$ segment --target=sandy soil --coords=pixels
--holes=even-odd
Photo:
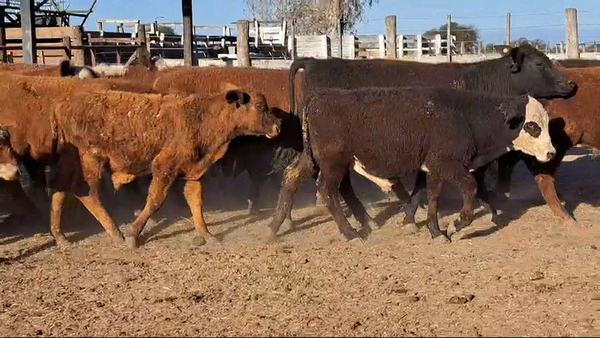
[[[503,205],[500,225],[491,224],[490,215],[482,210],[473,225],[454,235],[452,244],[433,244],[425,228],[415,235],[400,234],[396,199],[381,194],[370,184],[354,178],[362,199],[370,204],[369,212],[385,225],[364,243],[345,243],[324,207],[295,208],[296,230],[282,229],[279,243],[265,244],[270,210],[265,210],[263,215],[250,217],[244,209],[248,182],[240,178],[225,190],[217,192],[216,178],[206,184],[207,220],[213,233],[224,239],[222,244],[190,250],[193,228],[183,199],[174,194],[144,232],[147,242],[135,251],[113,246],[95,221],[76,203],[72,203],[64,220],[69,238],[75,242],[71,248],[61,252],[54,245],[45,223],[9,221],[0,224],[0,335],[5,336],[114,336],[118,335],[139,336],[325,335],[440,336],[596,336],[600,335],[600,211],[595,208],[600,201],[599,160],[592,159],[586,149],[575,148],[562,167],[556,180],[559,192],[580,223],[580,228],[567,228],[559,224],[543,201],[534,181],[521,163],[515,172],[511,200]],[[105,196],[108,209],[121,223],[131,222],[134,203],[120,193]],[[455,190],[447,187],[442,203],[442,224],[455,220],[461,203]],[[305,205],[314,197],[314,184],[307,186],[301,197]],[[419,209],[418,218],[424,226],[425,212]],[[270,192],[271,206],[277,196]]]

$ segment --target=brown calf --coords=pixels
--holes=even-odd
[[[255,92],[245,92],[236,88],[210,96],[138,94],[111,91],[92,93],[85,91],[73,91],[62,97],[55,109],[55,116],[59,137],[59,151],[61,155],[57,165],[56,193],[53,197],[53,234],[61,239],[58,217],[66,191],[81,188],[72,183],[73,179],[69,172],[74,162],[80,160],[83,178],[89,190],[80,199],[114,239],[121,240],[121,234],[100,203],[98,193],[102,170],[105,165],[109,167],[115,189],[134,180],[136,176],[151,174],[152,178],[145,207],[132,224],[126,241],[130,247],[136,247],[138,237],[147,221],[161,206],[173,181],[179,176],[186,180],[184,195],[191,209],[198,236],[194,240],[194,245],[202,245],[214,238],[207,229],[202,213],[202,190],[200,180],[207,169],[224,154],[230,141],[237,136],[250,135],[264,135],[272,138],[279,134],[279,120],[269,113],[267,102],[262,94]]]
[[[549,163],[540,163],[527,157],[524,157],[529,170],[533,173],[544,198],[555,215],[561,218],[566,225],[577,225],[576,221],[569,215],[561,203],[558,197],[554,183],[556,172],[564,156],[571,147],[578,144],[584,144],[600,150],[600,66],[591,68],[572,68],[564,69],[566,76],[577,83],[578,87],[576,95],[568,99],[557,99],[544,102],[546,109],[552,118],[549,125],[551,138],[558,155]],[[500,175],[497,187],[500,192],[508,191],[512,169],[522,157],[518,157],[504,168],[499,168]]]

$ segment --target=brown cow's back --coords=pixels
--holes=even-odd
[[[153,87],[156,92],[166,93],[171,92],[194,92],[202,96],[209,95],[222,91],[222,85],[225,83],[231,83],[237,86],[251,90],[262,92],[268,100],[270,108],[278,108],[286,112],[289,110],[290,103],[289,98],[289,69],[280,69],[276,70],[270,69],[229,67],[197,67],[193,68],[185,67],[181,67],[166,73],[161,73],[157,78]],[[296,86],[300,87],[302,76],[296,76]],[[296,97],[300,98],[300,94],[296,93]]]

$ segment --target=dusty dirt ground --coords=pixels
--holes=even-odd
[[[551,214],[533,180],[521,163],[514,174],[511,199],[502,206],[501,226],[492,225],[489,213],[481,211],[473,225],[453,235],[452,244],[433,244],[425,227],[415,235],[400,234],[396,199],[382,195],[371,184],[353,179],[364,202],[370,202],[369,212],[385,225],[364,243],[344,243],[325,208],[299,206],[292,212],[298,229],[282,228],[279,243],[265,244],[270,210],[251,218],[244,209],[248,182],[238,178],[227,191],[216,191],[216,178],[206,184],[207,221],[212,232],[223,239],[223,244],[190,249],[193,228],[186,205],[175,193],[144,232],[147,242],[135,251],[113,246],[95,221],[75,203],[63,218],[68,237],[75,242],[71,248],[61,252],[55,246],[44,223],[6,221],[0,225],[0,336],[162,336],[325,335],[348,336],[380,335],[385,336],[600,336],[600,210],[596,208],[600,200],[600,159],[592,159],[587,149],[575,148],[558,173],[558,191],[582,226],[578,228],[565,228]],[[108,209],[122,224],[132,220],[132,201],[118,193],[106,196]],[[446,188],[442,203],[442,225],[455,220],[461,203],[454,188]],[[314,197],[314,182],[303,190],[304,206]],[[418,210],[419,219],[424,226],[425,211]],[[272,192],[270,204],[277,198]]]

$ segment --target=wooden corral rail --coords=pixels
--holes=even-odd
[[[37,40],[37,63],[48,65],[55,65],[65,58],[71,59],[74,65],[81,66],[85,64],[94,65],[99,62],[112,63],[124,63],[146,40],[130,34],[125,35],[121,33],[108,33],[101,37],[99,32],[84,32],[78,27],[52,27],[50,28],[36,28]],[[0,29],[0,58],[5,62],[22,63],[21,28]]]

